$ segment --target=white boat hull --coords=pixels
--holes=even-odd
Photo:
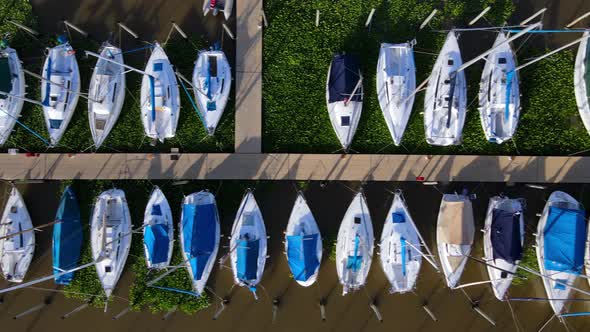
[[[343,295],[356,290],[365,285],[372,261],[374,246],[374,236],[371,218],[365,198],[362,192],[356,195],[347,210],[339,229],[336,247],[336,263],[338,278],[343,287]],[[360,258],[360,263],[356,258],[351,262],[350,257],[356,257]]]
[[[80,75],[75,52],[68,42],[54,47],[48,50],[48,55],[45,61],[42,74],[43,79],[41,83],[41,92],[45,122],[49,133],[51,146],[57,146],[65,131],[73,115],[79,98],[80,88]]]
[[[107,297],[110,297],[124,269],[131,245],[132,229],[130,214],[124,192],[118,189],[112,189],[102,193],[97,197],[90,220],[91,224],[91,246],[92,256],[96,263],[96,268],[98,276]]]
[[[153,139],[161,142],[176,135],[176,130],[180,114],[180,98],[178,85],[174,70],[169,60],[164,51],[158,43],[155,43],[150,57],[146,66],[145,72],[154,78],[154,88],[152,92],[150,78],[146,75],[143,76],[140,97],[142,120],[146,136]]]
[[[461,144],[462,138],[462,132],[466,115],[466,105],[467,95],[465,74],[464,71],[457,72],[457,69],[463,64],[457,38],[454,31],[450,31],[439,55],[436,61],[429,79],[424,102],[424,115],[426,139],[429,145],[445,146]]]
[[[115,63],[124,64],[123,56],[120,49],[111,45],[108,43],[104,43],[100,51],[100,56],[115,61],[114,63],[99,58],[93,72],[90,82],[89,90],[88,115],[91,132],[95,147],[98,149],[107,137],[114,126],[120,114],[124,102],[126,85],[124,67]]]
[[[590,134],[590,88],[587,83],[590,82],[590,68],[587,67],[590,63],[590,51],[587,37],[580,42],[575,62],[574,75],[574,90],[579,113],[583,123],[588,133]],[[590,32],[586,31],[582,36],[588,36]]]
[[[414,101],[414,91],[416,87],[415,67],[412,44],[408,43],[400,44],[393,44],[383,43],[381,45],[377,68],[376,81],[377,93],[380,106],[390,133],[395,145],[399,146],[406,128],[412,109]]]
[[[210,11],[215,17],[217,15],[219,11],[222,11],[224,15],[225,20],[228,20],[231,15],[233,10],[234,0],[222,0],[217,0],[217,2],[221,2],[223,1],[223,3],[224,4],[215,6],[215,8],[211,8],[211,0],[204,0],[203,5],[203,15],[205,16],[209,14]]]
[[[31,230],[33,227],[32,222],[24,201],[21,195],[17,189],[13,186],[0,221],[0,237],[4,237],[8,235],[13,234],[27,230],[29,231],[0,240],[0,261],[3,275],[6,280],[12,282],[19,283],[23,281],[28,270],[34,254],[35,246],[35,232]]]
[[[9,91],[0,91],[10,94],[10,96],[0,94],[0,145],[4,145],[12,131],[21,112],[23,107],[24,101],[21,97],[25,97],[25,79],[20,60],[16,51],[11,48],[7,48],[3,49],[0,49],[0,59],[6,59],[10,77],[10,85],[11,87]]]

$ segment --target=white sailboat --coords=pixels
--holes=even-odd
[[[317,279],[319,272],[322,255],[322,240],[319,228],[315,219],[302,193],[298,194],[289,219],[285,233],[285,251],[288,261],[291,273],[298,284],[305,287],[311,286]]]
[[[582,34],[585,38],[580,41],[576,57],[574,71],[574,90],[577,104],[580,116],[585,127],[590,135],[590,43],[588,43],[588,38],[590,32],[587,31]]]
[[[215,262],[219,246],[220,238],[220,231],[219,216],[215,198],[213,194],[206,191],[201,191],[189,195],[184,198],[182,207],[181,220],[179,224],[179,233],[183,258],[188,272],[191,278],[193,290],[200,295],[204,291],[206,284]]]
[[[464,71],[457,71],[463,63],[459,46],[455,32],[451,30],[448,34],[446,40],[436,61],[431,74],[429,78],[424,101],[424,120],[426,140],[429,144],[441,146],[457,145],[461,143],[463,126],[465,121],[467,95],[465,74]]]
[[[232,78],[230,65],[223,51],[219,50],[199,51],[195,65],[192,80],[196,102],[198,107],[198,111],[201,115],[206,129],[209,135],[213,135],[226,106],[230,94]]]
[[[338,278],[343,287],[343,295],[356,290],[365,285],[372,261],[374,246],[374,236],[371,218],[363,192],[359,192],[355,196],[345,214],[338,233],[336,248],[336,263]]]
[[[448,287],[452,289],[456,287],[460,279],[472,249],[474,238],[474,222],[472,206],[471,202],[468,196],[455,194],[445,194],[442,199],[439,211],[437,223],[437,246],[442,267]]]
[[[550,195],[538,224],[536,240],[536,252],[541,274],[543,278],[543,283],[551,306],[555,314],[559,315],[563,313],[571,292],[577,277],[582,271],[584,263],[584,251],[587,234],[585,212],[580,203],[568,194],[560,191],[555,191]]]
[[[100,52],[101,58],[98,59],[90,81],[88,107],[88,115],[92,137],[96,148],[100,147],[109,134],[117,120],[121,111],[124,102],[126,85],[124,67],[118,64],[124,64],[123,56],[121,50],[107,42],[102,45]],[[112,61],[107,61],[102,58],[110,59]]]
[[[498,35],[493,46],[494,51],[487,56],[481,79],[479,93],[479,109],[482,125],[486,139],[490,142],[500,144],[512,138],[516,130],[518,123],[520,111],[520,96],[518,72],[513,71],[516,67],[516,58],[510,43],[506,42],[507,36],[502,30]]]
[[[35,236],[31,219],[23,199],[16,187],[12,187],[11,191],[4,209],[0,223],[0,262],[4,278],[8,281],[18,283],[23,281],[27,272],[33,257],[35,248]]]
[[[16,51],[6,45],[5,41],[0,41],[0,146],[5,143],[12,131],[16,122],[19,117],[23,107],[25,92],[25,81],[24,74],[20,60]]]
[[[233,10],[234,0],[204,0],[203,5],[203,15],[206,16],[210,12],[212,12],[212,15],[216,16],[219,12],[223,12],[225,20],[228,20],[231,15]]]
[[[230,243],[230,254],[232,270],[234,275],[234,283],[240,286],[246,286],[251,290],[256,298],[257,286],[261,279],[263,274],[267,257],[267,236],[263,218],[260,210],[252,192],[248,191],[242,200],[232,227]]]
[[[413,44],[409,42],[401,44],[396,44],[382,43],[377,66],[376,82],[377,92],[379,103],[389,130],[395,145],[398,146],[402,139],[407,124],[410,117],[414,101],[414,91],[416,88],[416,71],[413,52]]]
[[[152,50],[152,53],[148,61],[142,81],[140,97],[142,120],[146,136],[155,140],[162,142],[167,138],[171,138],[175,136],[180,113],[180,98],[177,80],[172,65],[161,46],[156,42]]]
[[[73,115],[79,98],[80,88],[80,74],[74,50],[66,39],[60,39],[61,44],[47,50],[47,54],[42,73],[41,92],[44,116],[50,139],[51,146],[56,146],[62,137]]]
[[[525,233],[524,226],[524,215],[521,200],[517,199],[510,199],[505,197],[495,196],[490,199],[486,216],[484,230],[484,253],[485,261],[493,292],[497,299],[503,301],[510,286],[522,257]]]
[[[143,239],[146,262],[148,269],[163,269],[168,267],[172,256],[174,240],[174,231],[172,213],[168,202],[163,192],[156,186],[149,198],[144,214],[143,229]]]
[[[90,220],[91,225],[91,244],[92,256],[96,263],[96,268],[98,276],[107,297],[110,297],[120,277],[125,265],[130,250],[132,234],[131,221],[130,215],[124,192],[118,189],[112,189],[102,193],[97,197]]]
[[[360,120],[362,109],[363,99],[362,75],[356,58],[351,55],[345,54],[337,54],[333,58],[328,71],[326,87],[326,99],[329,116],[334,130],[343,149],[347,151],[352,141]]]

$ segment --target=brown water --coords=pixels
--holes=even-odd
[[[508,304],[496,301],[488,285],[470,287],[467,292],[498,325],[494,328],[472,309],[464,294],[447,289],[440,275],[424,262],[417,286],[417,294],[391,295],[387,293],[388,285],[375,254],[366,289],[344,297],[338,284],[335,265],[324,256],[318,282],[310,288],[299,287],[289,276],[288,266],[283,251],[283,233],[295,195],[294,183],[277,181],[271,189],[257,196],[271,240],[269,244],[269,259],[262,282],[266,292],[259,292],[260,300],[256,302],[247,290],[234,288],[230,293],[232,282],[231,271],[215,268],[209,284],[218,295],[230,297],[231,303],[216,322],[212,320],[218,304],[195,315],[174,314],[164,321],[161,316],[148,313],[129,313],[116,322],[110,318],[128,306],[122,299],[114,302],[106,314],[97,309],[86,309],[65,320],[59,319],[63,314],[80,305],[78,301],[66,299],[59,293],[29,289],[7,294],[0,306],[0,325],[5,331],[186,331],[357,331],[512,331],[516,330]],[[117,21],[123,21],[138,32],[144,40],[165,40],[172,18],[190,34],[203,34],[210,41],[221,38],[220,18],[202,18],[200,1],[176,0],[77,0],[31,0],[44,33],[56,33],[62,30],[56,21],[66,18],[87,30],[98,40],[105,40]],[[504,184],[451,184],[428,187],[414,183],[370,183],[364,187],[373,221],[376,239],[380,236],[383,220],[391,202],[390,190],[403,188],[412,214],[431,249],[435,249],[435,226],[441,192],[459,191],[465,186],[478,195],[474,205],[477,226],[481,229],[489,197],[502,192],[513,197],[524,197],[527,201],[527,244],[531,243],[537,220],[536,213],[540,212],[550,191],[565,190],[590,207],[590,194],[585,185],[554,185],[545,190],[536,190],[519,185],[508,187]],[[335,234],[358,183],[329,183],[325,187],[316,182],[309,185],[306,196],[323,234]],[[521,0],[518,5],[518,18],[526,17],[545,5],[549,7],[545,27],[560,27],[576,16],[590,9],[590,2],[582,0],[555,1]],[[52,221],[57,207],[58,182],[40,184],[19,185],[36,226]],[[512,303],[522,331],[537,331],[553,313],[546,302]],[[51,228],[37,234],[36,256],[27,276],[32,279],[51,272]],[[537,277],[524,286],[513,287],[510,292],[513,297],[545,297],[543,286]],[[487,279],[486,268],[470,261],[462,278],[463,283]],[[570,330],[590,330],[590,317],[568,318]],[[41,310],[14,321],[13,316],[49,298],[52,302]],[[124,298],[128,296],[128,287],[133,277],[131,273],[125,273],[115,294]],[[378,322],[368,305],[374,298],[384,318],[383,323]],[[475,256],[483,256],[481,233],[477,233],[473,252]],[[322,297],[326,299],[327,321],[321,322],[318,302]],[[439,319],[434,323],[421,308],[423,298]],[[276,322],[272,322],[272,303],[273,298],[281,298]],[[572,306],[570,311],[590,311],[590,304],[580,302]],[[544,331],[563,331],[564,326],[554,321]],[[222,223],[226,234],[232,222],[232,216],[224,216]],[[51,281],[37,286],[57,290]],[[587,283],[580,281],[579,286],[588,289]],[[223,200],[223,188],[218,195],[218,200]]]

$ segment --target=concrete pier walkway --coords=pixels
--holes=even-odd
[[[236,2],[236,15],[237,19],[236,30],[236,77],[235,81],[236,95],[235,134],[235,153],[261,153],[262,121],[262,23],[261,19],[262,7],[262,0],[241,0]]]
[[[558,182],[590,183],[590,157],[529,157],[440,155],[436,156],[412,155],[364,155],[304,154],[147,154],[143,153],[95,154],[48,154],[32,156],[0,154],[0,178],[8,180],[25,179],[88,179],[200,179],[283,180],[333,180],[356,181],[444,181],[553,183]]]

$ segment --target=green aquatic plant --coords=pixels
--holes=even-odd
[[[529,246],[524,250],[522,259],[520,263],[522,265],[532,269],[539,272],[539,267],[535,247]],[[522,269],[517,269],[517,277],[512,280],[512,285],[518,286],[525,285],[533,274]]]

